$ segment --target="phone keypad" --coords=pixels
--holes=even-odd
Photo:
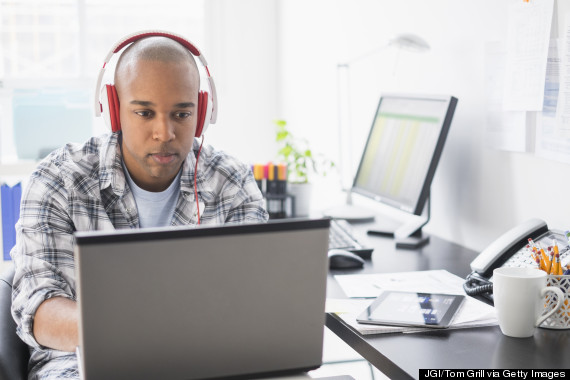
[[[563,267],[570,262],[570,248],[566,239],[563,234],[550,231],[533,240],[545,248],[554,244],[554,239],[559,247],[560,261]],[[508,267],[536,267],[536,263],[529,254],[525,246],[517,251],[512,257],[505,262],[503,266]]]

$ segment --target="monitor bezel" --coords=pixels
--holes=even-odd
[[[457,104],[458,99],[450,95],[437,95],[415,94],[393,93],[384,93],[380,97],[376,110],[372,119],[372,123],[362,153],[358,168],[352,184],[351,191],[352,192],[386,205],[416,215],[421,215],[429,195],[432,182],[446,141]],[[410,207],[394,200],[371,192],[358,186],[358,180],[366,154],[377,116],[383,101],[388,98],[393,98],[444,101],[447,103],[445,116],[441,125],[439,135],[437,141],[419,196],[414,205]]]

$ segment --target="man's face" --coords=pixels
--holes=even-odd
[[[183,162],[191,149],[197,124],[197,117],[199,81],[197,70],[190,62],[177,63],[146,60],[139,60],[127,69],[117,88],[120,102],[120,116],[122,135],[122,147],[124,162],[134,182],[140,187],[148,191],[162,191],[168,187],[179,171]]]

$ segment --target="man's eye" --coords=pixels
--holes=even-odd
[[[144,118],[147,118],[151,116],[152,114],[152,112],[147,110],[143,110],[141,111],[135,111],[136,114]]]
[[[174,114],[177,119],[184,119],[189,118],[192,114],[189,112],[177,112]]]

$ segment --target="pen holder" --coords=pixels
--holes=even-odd
[[[554,286],[560,288],[564,295],[563,303],[560,309],[542,323],[539,327],[553,329],[570,329],[570,275],[547,275],[547,286]],[[557,296],[550,291],[545,297],[545,311],[549,311],[555,307],[557,303]]]

